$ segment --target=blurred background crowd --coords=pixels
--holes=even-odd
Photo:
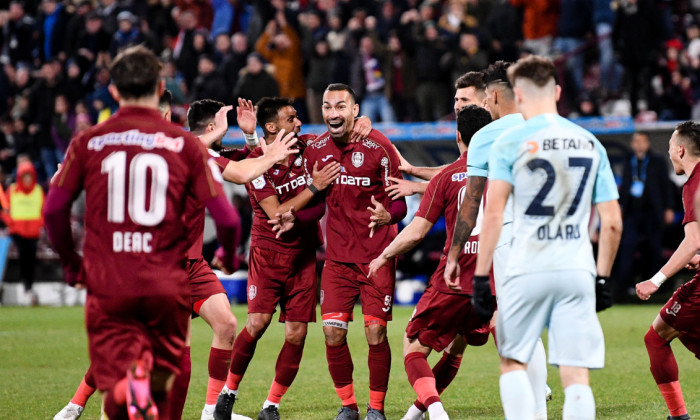
[[[360,96],[361,112],[376,122],[432,121],[451,118],[455,79],[466,72],[483,69],[496,60],[516,61],[521,55],[534,53],[551,57],[556,62],[563,91],[560,110],[564,116],[628,115],[641,122],[680,120],[700,117],[700,0],[289,0],[0,0],[0,183],[6,187],[16,179],[18,160],[34,164],[36,181],[44,188],[61,160],[72,135],[109,117],[118,106],[108,93],[110,60],[124,47],[142,43],[155,51],[163,60],[163,77],[174,98],[174,119],[183,123],[188,102],[208,98],[232,104],[238,96],[255,101],[264,96],[293,97],[302,122],[321,124],[321,95],[329,82],[349,83]],[[673,191],[661,210],[659,224],[673,223],[670,211],[677,210],[677,191]],[[629,209],[639,209],[649,204],[647,198],[633,197]],[[634,168],[639,178],[644,159]]]

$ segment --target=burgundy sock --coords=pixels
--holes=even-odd
[[[291,342],[285,340],[284,344],[278,356],[275,368],[275,381],[281,385],[288,387],[292,384],[298,372],[300,363],[303,353],[304,346],[290,343]]]
[[[423,401],[423,407],[429,407],[432,403],[440,401],[435,384],[435,379],[427,361],[426,355],[419,352],[413,352],[406,355],[404,359],[404,363],[409,382],[414,389],[418,396],[418,400]]]
[[[232,355],[232,350],[229,350],[211,347],[208,362],[208,369],[209,377],[215,379],[225,381],[231,363]]]
[[[439,394],[441,394],[450,384],[458,372],[462,360],[462,356],[454,356],[446,352],[444,352],[441,358],[432,369],[432,371],[436,381],[436,387]],[[413,403],[418,409],[425,412],[427,409],[418,399]]]
[[[650,370],[657,384],[663,384],[678,381],[678,366],[669,342],[660,337],[652,326],[644,337],[644,339],[650,361]]]
[[[369,345],[368,359],[370,398],[370,407],[381,411],[384,407],[384,400],[388,386],[391,362],[391,352],[388,340],[376,345]]]
[[[331,346],[326,343],[326,353],[329,370],[332,379],[336,390],[353,384],[353,373],[354,367],[349,349],[346,342],[345,342],[337,346]],[[351,403],[346,406],[356,411],[360,411],[356,403]]]
[[[191,348],[187,345],[183,350],[180,360],[180,373],[176,376],[169,396],[170,406],[170,414],[173,419],[179,420],[182,416],[187,395],[191,374]]]
[[[226,385],[229,389],[234,390],[238,389],[239,383],[246,371],[248,366],[254,355],[258,340],[250,335],[245,327],[237,337],[234,343],[231,362],[228,377],[226,381]]]

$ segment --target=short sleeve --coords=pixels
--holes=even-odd
[[[65,157],[60,169],[54,176],[51,181],[51,185],[67,189],[75,194],[83,189],[84,177],[85,175],[84,160],[81,155],[81,149],[84,143],[81,137],[76,137],[70,144],[66,152]]]
[[[222,155],[217,152],[210,149],[207,149],[207,151],[211,157],[218,168],[220,173],[223,173],[228,164],[228,163],[232,160],[227,157],[222,156]]]
[[[513,167],[516,155],[516,153],[508,153],[512,150],[517,150],[517,145],[505,138],[498,138],[491,148],[489,162],[489,169],[488,176],[489,180],[502,180],[514,185],[513,172]]]
[[[489,172],[489,154],[492,141],[488,139],[488,135],[482,129],[473,136],[473,137],[469,145],[469,152],[467,158],[467,176],[472,176],[487,177]]]
[[[612,170],[605,150],[599,142],[596,142],[596,146],[600,154],[600,162],[598,166],[592,200],[594,204],[615,200],[619,199],[619,194]]]
[[[246,185],[249,194],[259,203],[263,200],[271,196],[277,195],[274,185],[270,181],[268,177],[264,174],[263,174]]]
[[[425,192],[415,216],[423,218],[434,224],[436,223],[443,213],[445,205],[444,195],[444,191],[442,187],[444,183],[444,172],[440,172],[437,176],[434,176],[428,184]]]

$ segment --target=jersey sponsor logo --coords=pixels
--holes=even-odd
[[[370,177],[357,177],[350,175],[345,175],[343,174],[338,177],[335,182],[337,184],[347,185],[354,186],[370,186]]]
[[[257,286],[255,285],[250,285],[248,288],[248,298],[250,301],[254,300],[257,295]]]
[[[352,155],[352,165],[358,168],[364,163],[364,153],[362,152],[354,152]]]
[[[143,133],[135,129],[118,133],[108,133],[101,136],[94,137],[89,140],[87,148],[90,150],[100,151],[106,146],[139,146],[145,149],[150,150],[155,148],[162,149],[178,153],[181,152],[184,146],[184,137],[171,138],[161,132],[155,133]]]
[[[324,137],[326,138],[318,139],[311,144],[311,146],[315,149],[319,149],[326,145],[327,141],[328,141],[328,137]]]
[[[527,150],[529,154],[534,154],[539,150],[539,146],[537,142],[535,141],[529,141],[527,144]]]
[[[262,189],[266,184],[266,182],[263,175],[260,176],[252,181],[252,185],[253,185],[255,189]]]
[[[334,156],[332,154],[328,154],[330,155],[327,155],[323,158],[321,160],[322,162],[326,162],[327,161]]]
[[[363,145],[368,148],[373,149],[375,150],[379,148],[379,145],[373,141],[372,141],[368,139],[364,139],[362,142]]]
[[[593,141],[588,139],[559,138],[552,138],[548,139],[542,139],[542,150],[568,150],[572,149],[577,150],[594,150],[595,146]]]
[[[459,172],[461,173],[456,173],[452,174],[451,180],[454,182],[460,182],[466,179],[467,177],[467,173],[465,172]]]
[[[152,246],[151,244],[153,237],[150,232],[125,232],[115,231],[113,234],[113,251],[116,253],[152,253]]]
[[[276,186],[275,188],[278,194],[282,194],[291,190],[295,190],[299,186],[307,185],[305,177],[298,177],[293,179],[286,183],[280,186]],[[292,176],[292,174],[289,175]]]
[[[677,316],[678,313],[681,309],[681,304],[677,301],[676,300],[669,310],[668,308],[665,310],[668,315]]]

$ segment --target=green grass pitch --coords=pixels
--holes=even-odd
[[[68,402],[88,366],[82,308],[4,308],[0,309],[0,419],[50,419]],[[600,314],[606,338],[606,368],[592,373],[591,381],[596,399],[598,418],[613,419],[666,419],[667,411],[649,371],[643,337],[660,306],[655,305],[617,306]],[[484,347],[467,349],[460,373],[441,398],[452,419],[503,419],[498,390],[498,360],[492,339]],[[300,370],[296,380],[282,401],[281,414],[283,419],[332,419],[339,404],[327,368],[321,328],[319,323],[311,325]],[[283,338],[283,326],[275,321],[258,345],[256,354],[241,385],[236,412],[255,418],[267,394],[274,372],[274,366]],[[413,308],[396,306],[394,320],[388,327],[393,359],[386,411],[388,419],[399,419],[415,398],[406,378],[401,355],[403,331]],[[204,400],[207,380],[207,359],[212,332],[201,319],[193,321],[192,376],[184,419],[199,419]],[[677,340],[673,346],[679,366],[681,381],[690,414],[700,415],[700,402],[696,397],[700,391],[700,364]],[[355,384],[358,402],[362,408],[368,399],[367,347],[360,322],[351,323],[349,340],[355,366]],[[554,392],[554,398],[549,404],[550,419],[561,418],[563,395],[557,371],[550,366],[548,381]],[[99,419],[99,399],[96,394],[89,402],[82,419]],[[233,306],[241,328],[246,318],[246,306]],[[355,316],[361,316],[357,307]],[[431,365],[437,356],[431,356]]]

